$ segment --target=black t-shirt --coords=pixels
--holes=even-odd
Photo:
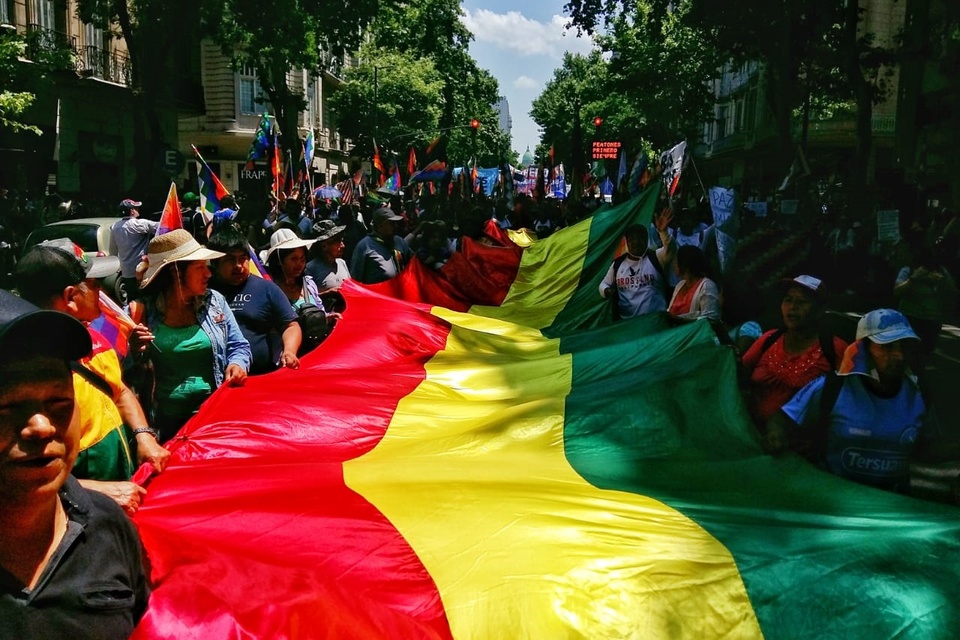
[[[243,334],[250,344],[253,358],[250,374],[258,374],[275,370],[282,348],[282,333],[289,323],[297,319],[297,315],[283,291],[274,283],[255,276],[249,276],[243,285],[236,287],[213,281],[211,287],[224,295],[237,320]]]
[[[60,491],[60,498],[69,518],[67,531],[33,589],[28,591],[10,574],[0,567],[0,638],[52,638],[116,640],[129,638],[146,609],[149,593],[142,564],[142,550],[136,530],[122,509],[108,497],[82,488],[71,475]]]

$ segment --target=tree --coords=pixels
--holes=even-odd
[[[533,101],[530,113],[532,118],[542,129],[542,146],[537,149],[536,158],[543,158],[553,147],[555,162],[565,161],[569,164],[580,161],[586,151],[583,136],[575,140],[574,132],[578,127],[581,131],[594,129],[592,121],[596,114],[605,113],[605,109],[609,108],[612,98],[603,94],[607,81],[607,66],[598,50],[586,55],[565,53],[561,67],[555,70],[552,80],[548,81],[540,95]]]
[[[446,135],[446,153],[457,164],[475,156],[481,164],[498,165],[509,147],[509,138],[497,127],[498,118],[494,105],[499,97],[498,82],[488,71],[480,68],[468,52],[472,35],[462,21],[463,10],[459,0],[409,0],[401,3],[382,3],[372,29],[373,37],[378,46],[432,60],[442,82],[442,109],[438,128]],[[474,118],[482,124],[475,134],[469,125]]]
[[[7,129],[14,132],[21,131],[29,131],[37,135],[41,134],[40,128],[24,123],[24,114],[35,99],[35,95],[28,91],[12,91],[11,88],[23,88],[20,76],[18,58],[23,55],[25,47],[23,39],[18,34],[0,34],[0,87],[4,87],[0,92],[0,129]]]
[[[694,139],[713,108],[708,82],[718,71],[720,59],[715,50],[704,43],[702,33],[684,22],[690,2],[674,2],[670,11],[653,1],[636,2],[633,11],[615,16],[607,24],[607,33],[596,38],[599,49],[611,53],[609,63],[597,49],[588,56],[565,56],[561,67],[535,102],[530,116],[544,129],[543,139],[553,144],[560,157],[572,159],[588,150],[590,138],[622,141],[632,152],[648,145],[661,149],[685,139]],[[579,126],[586,132],[579,149],[573,149],[574,117],[577,101],[581,104]],[[603,120],[598,129],[592,122],[596,116]]]
[[[202,4],[202,15],[209,34],[237,66],[248,65],[255,69],[259,83],[270,102],[283,136],[283,149],[295,157],[300,153],[299,114],[307,107],[303,92],[290,86],[287,74],[304,68],[313,74],[330,67],[346,53],[357,50],[363,38],[364,30],[377,12],[378,0],[355,0],[345,3],[340,0],[312,0],[306,3],[295,0],[223,0],[214,3],[208,0]]]
[[[679,141],[696,139],[704,121],[710,116],[713,106],[713,97],[708,84],[717,74],[723,60],[717,50],[708,43],[702,30],[690,24],[687,18],[692,6],[690,0],[671,3],[669,10],[656,1],[644,0],[636,3],[633,12],[616,17],[611,23],[609,33],[597,38],[599,47],[612,54],[604,94],[607,98],[605,125],[619,134],[623,140],[644,139],[660,150]]]
[[[368,46],[360,50],[360,65],[346,70],[343,85],[327,99],[332,117],[342,134],[352,139],[356,147],[368,154],[372,153],[374,136],[379,147],[399,152],[406,146],[427,144],[438,127],[443,105],[443,82],[430,59],[417,59],[405,53]]]
[[[164,148],[175,145],[177,140],[167,140],[168,131],[164,129],[161,114],[164,110],[176,110],[177,92],[183,71],[187,66],[189,48],[199,41],[197,34],[200,17],[200,3],[188,0],[139,0],[135,3],[118,0],[77,0],[77,10],[81,19],[100,28],[123,36],[130,58],[134,110],[133,161],[136,175],[132,191],[142,197],[160,197],[166,188],[166,177],[156,170],[156,159]]]
[[[857,118],[858,143],[855,151],[854,182],[862,185],[869,180],[869,166],[872,156],[872,106],[886,96],[885,69],[893,60],[894,51],[876,45],[875,34],[863,31],[863,11],[856,0],[825,2],[810,0],[745,0],[735,3],[712,2],[699,0],[678,3],[667,0],[647,0],[655,14],[677,15],[724,59],[734,64],[757,60],[763,64],[764,95],[776,126],[778,147],[786,165],[794,156],[796,123],[802,118],[801,142],[805,141],[807,121],[820,115],[832,115],[848,105]],[[572,24],[585,31],[594,31],[601,25],[614,25],[628,15],[634,3],[617,0],[569,0],[565,8],[570,12]]]

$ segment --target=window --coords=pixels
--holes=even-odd
[[[717,127],[716,134],[716,139],[723,139],[727,134],[727,106],[719,107],[718,106],[716,120]]]
[[[9,0],[0,0],[0,24],[12,24],[12,14]]]
[[[239,107],[241,115],[256,115],[269,111],[269,104],[265,99],[264,93],[257,78],[255,69],[248,65],[244,65],[238,73],[239,95]]]
[[[315,79],[311,77],[307,84],[306,93],[306,100],[307,104],[306,113],[306,127],[310,129],[315,129],[317,125],[316,121],[317,115],[316,86]]]
[[[41,29],[51,30],[55,30],[55,17],[54,0],[30,0],[29,6],[30,12],[30,17],[29,22],[38,25]]]
[[[84,23],[84,44],[88,47],[94,47],[98,49],[104,49],[104,44],[103,31],[92,24],[88,23]]]

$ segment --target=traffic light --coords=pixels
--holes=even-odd
[[[593,119],[593,123],[595,127],[599,128],[603,122],[602,118],[598,116]]]
[[[470,123],[471,128],[475,131],[479,130],[480,123],[478,119],[472,119]]]

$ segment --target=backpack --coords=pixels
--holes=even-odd
[[[667,290],[667,279],[663,267],[660,263],[655,251],[653,252],[648,251],[645,255],[650,261],[660,277],[661,286],[665,301],[669,302],[670,297]],[[623,253],[615,259],[613,263],[614,283],[614,290],[619,291],[616,282],[616,275],[621,265],[627,257],[628,253]],[[612,301],[613,317],[615,321],[621,319],[619,308],[619,295],[611,295],[609,299]]]
[[[305,355],[320,345],[330,332],[325,311],[316,305],[307,303],[297,308],[297,321],[301,328],[302,338],[298,356]]]

